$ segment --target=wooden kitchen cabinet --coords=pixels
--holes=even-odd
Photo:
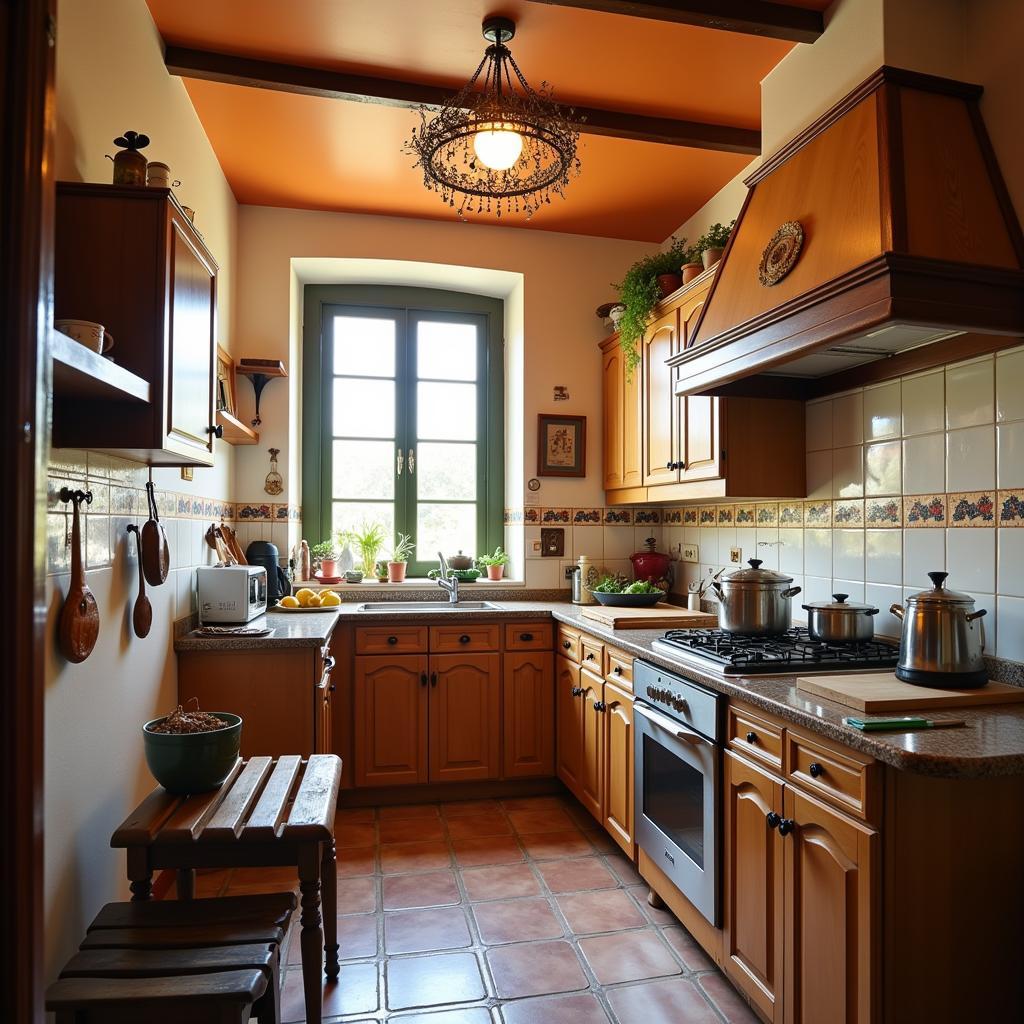
[[[631,373],[627,370],[625,357],[616,335],[602,343],[602,376],[604,417],[603,428],[604,489],[609,491],[637,487],[642,484],[641,406],[640,391],[641,371],[638,365]]]
[[[642,446],[643,454],[642,484],[647,487],[679,482],[678,468],[677,403],[672,396],[673,372],[666,362],[679,348],[679,307],[674,307],[652,322],[641,341]]]
[[[581,669],[579,664],[570,657],[559,655],[556,659],[556,719],[557,741],[556,774],[574,794],[579,794],[582,756],[581,738],[582,734]]]
[[[555,715],[554,670],[550,651],[515,651],[504,654],[503,677],[503,775],[507,778],[544,777],[554,775],[554,731]]]
[[[428,708],[429,736],[429,782],[468,781],[499,778],[500,772],[501,712],[501,655],[496,653],[435,654],[429,658],[430,690]]]
[[[57,187],[55,235],[54,318],[84,319],[102,323],[115,340],[111,354],[117,365],[149,384],[148,401],[115,401],[107,392],[101,399],[82,392],[66,395],[54,390],[53,446],[96,450],[155,465],[212,465],[214,452],[217,285],[217,265],[203,241],[168,189],[127,187],[62,181]]]
[[[602,821],[605,829],[632,860],[635,856],[634,816],[634,756],[633,695],[606,681],[603,686],[603,756]]]
[[[577,798],[597,821],[603,821],[603,804],[605,763],[604,720],[601,714],[602,710],[603,682],[585,668],[580,674],[580,685],[581,693],[578,699],[581,706],[579,748],[580,754],[579,761]]]

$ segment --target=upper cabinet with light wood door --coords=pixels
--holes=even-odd
[[[214,390],[216,353],[217,266],[205,243],[168,190],[63,182],[57,188],[55,236],[54,317],[101,322],[113,338],[113,366],[103,360],[94,379],[79,371],[75,377],[55,363],[53,445],[98,450],[155,465],[213,465],[215,426]]]
[[[642,464],[640,378],[639,366],[630,370],[616,335],[602,342],[602,374],[604,418],[603,427],[603,445],[604,487],[606,491],[621,490],[638,487],[642,485]]]

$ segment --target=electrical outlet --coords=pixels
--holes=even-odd
[[[731,547],[729,552],[730,556],[730,562],[733,564],[741,564],[742,560],[742,549],[739,547]]]
[[[686,544],[682,546],[682,561],[689,563],[697,563],[699,560],[699,546],[694,544]]]

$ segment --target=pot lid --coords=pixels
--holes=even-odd
[[[932,581],[934,585],[932,589],[918,592],[910,596],[907,600],[907,604],[933,604],[958,605],[974,607],[974,598],[967,594],[946,589],[944,583],[949,574],[945,572],[928,572],[928,576]]]
[[[848,601],[849,594],[837,593],[832,595],[834,601],[830,602],[821,601],[804,604],[802,608],[808,610],[833,610],[840,613],[862,614],[860,613],[877,614],[879,609],[870,604]]]
[[[760,568],[763,560],[757,559],[749,559],[748,564],[751,568],[738,570],[727,575],[724,579],[733,584],[779,585],[793,583],[792,577],[776,571]]]

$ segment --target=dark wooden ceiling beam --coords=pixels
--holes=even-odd
[[[759,0],[530,0],[537,3],[668,22],[807,43],[813,43],[824,31],[824,16],[817,11]]]
[[[406,108],[424,106],[438,108],[455,92],[453,88],[353,74],[346,72],[256,59],[228,53],[167,46],[165,50],[165,64],[169,72],[182,77],[312,96]],[[575,106],[571,118],[582,133],[660,144],[751,155],[760,154],[760,131],[732,126],[634,114],[629,112]]]

